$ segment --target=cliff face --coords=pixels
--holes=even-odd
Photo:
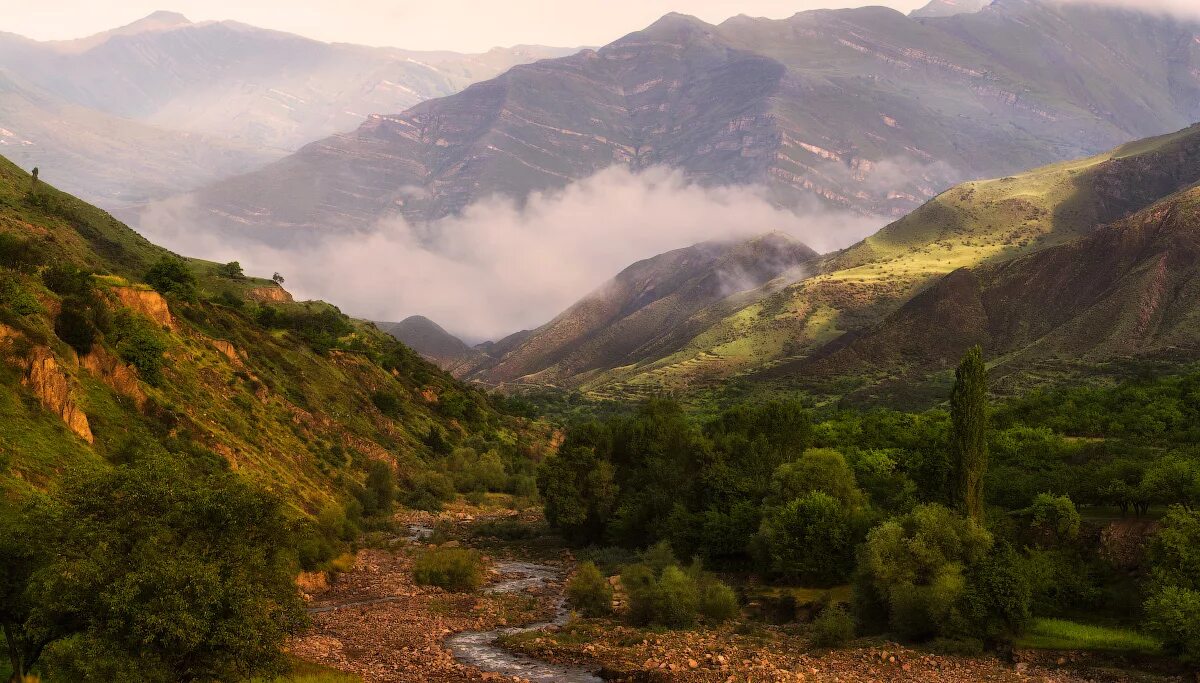
[[[167,302],[162,295],[151,289],[117,286],[110,290],[124,306],[152,320],[160,326],[173,330],[178,329],[172,316]]]
[[[77,404],[74,380],[66,373],[48,347],[35,347],[26,361],[26,371],[22,382],[38,399],[45,409],[59,416],[71,431],[85,441],[92,443],[94,439],[87,417]]]

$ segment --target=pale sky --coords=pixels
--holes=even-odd
[[[132,22],[156,10],[178,11],[193,21],[230,19],[325,40],[414,49],[441,49],[476,52],[499,45],[536,44],[559,46],[602,45],[649,24],[670,11],[684,12],[714,23],[738,14],[783,18],[803,10],[826,7],[851,7],[869,4],[886,5],[906,12],[926,4],[927,0],[553,0],[47,0],[0,0],[0,30],[42,40],[78,38]]]

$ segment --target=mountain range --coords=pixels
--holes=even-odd
[[[1037,380],[1100,372],[1115,365],[1167,359],[1175,363],[1200,359],[1200,311],[1195,290],[1200,249],[1200,124],[1175,133],[1124,145],[1104,154],[954,187],[864,241],[823,257],[776,235],[725,246],[699,245],[636,264],[541,328],[438,360],[460,377],[513,389],[532,385],[581,390],[597,397],[625,398],[671,392],[695,395],[735,383],[787,391],[805,387],[819,394],[922,402],[941,400],[949,371],[969,346],[981,343],[992,357],[997,386],[1017,389]],[[756,264],[758,285],[732,293],[712,285],[733,264]]]
[[[574,50],[531,46],[498,49],[475,55],[332,44],[228,21],[194,23],[178,13],[157,12],[127,26],[78,40],[37,42],[12,34],[0,34],[0,74],[6,98],[0,104],[0,125],[17,141],[3,150],[16,162],[51,172],[63,187],[110,207],[120,207],[189,190],[227,176],[251,170],[324,136],[354,128],[374,112],[403,110],[421,101],[454,93],[473,82],[495,76],[515,64],[568,54]],[[112,187],[112,173],[100,173],[106,160],[123,170],[123,190]]]
[[[195,194],[195,210],[186,220],[209,229],[259,233],[279,241],[279,230],[355,231],[391,215],[422,221],[453,214],[477,200],[497,193],[518,198],[564,186],[614,164],[640,169],[659,164],[677,168],[702,185],[761,184],[779,205],[804,206],[814,201],[857,212],[902,216],[959,180],[1007,174],[1046,163],[1100,152],[1128,140],[1177,130],[1200,117],[1200,25],[1135,10],[1038,0],[998,0],[980,11],[941,16],[909,16],[881,7],[808,11],[780,21],[737,16],[716,26],[676,13],[598,50],[519,66],[452,96],[424,102],[404,112],[375,115],[355,131],[323,139],[258,171],[216,183]]]

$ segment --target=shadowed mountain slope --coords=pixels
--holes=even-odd
[[[743,294],[771,283],[802,276],[804,265],[818,256],[811,249],[779,233],[737,242],[711,242],[669,252],[634,264],[544,326],[509,341],[502,341],[489,357],[477,359],[476,365],[457,368],[455,373],[492,384],[516,383],[571,384],[583,378],[622,366],[631,366],[675,348],[705,326],[720,311],[731,311],[741,305]]]
[[[1102,155],[1058,164],[998,179],[965,183],[950,190],[871,237],[847,249],[812,261],[810,274],[794,284],[743,294],[742,305],[728,311],[704,310],[689,317],[706,323],[686,341],[657,349],[633,365],[617,366],[605,372],[556,377],[552,383],[576,387],[600,396],[641,396],[667,391],[695,391],[738,376],[792,387],[820,379],[826,386],[844,379],[873,382],[906,373],[906,357],[912,353],[914,368],[923,372],[957,360],[962,343],[979,338],[968,333],[979,325],[955,319],[956,311],[954,293],[970,292],[972,273],[998,273],[1036,255],[1077,253],[1083,266],[1104,268],[1094,254],[1105,242],[1084,249],[1082,240],[1200,182],[1200,130],[1200,126],[1126,145]],[[1035,309],[1016,309],[1006,329],[1039,330]],[[1048,296],[1038,284],[1024,292],[1005,290],[1010,300],[1036,306]],[[1000,345],[1006,353],[1024,343],[1015,338]],[[1112,348],[1098,342],[1093,356],[1099,357]],[[1153,340],[1137,347],[1153,350],[1163,345]],[[1092,271],[1093,284],[1104,280]],[[892,314],[900,317],[880,327]],[[1083,349],[1078,338],[1070,343]]]
[[[451,97],[426,102],[400,114],[375,116],[356,131],[317,142],[261,171],[212,186],[198,194],[194,220],[215,229],[254,230],[300,229],[321,231],[358,229],[396,213],[416,221],[446,216],[493,192],[522,198],[532,191],[559,188],[611,165],[676,167],[698,182],[712,184],[764,183],[781,205],[818,201],[863,212],[902,215],[953,183],[970,177],[993,176],[1107,149],[1124,141],[1177,129],[1200,117],[1200,48],[1197,25],[1129,10],[1026,0],[1000,0],[978,13],[915,19],[885,8],[809,11],[781,21],[736,17],[716,26],[676,13],[596,51],[520,66]]]
[[[443,52],[421,52],[328,43],[232,22],[191,22],[181,15],[160,11],[130,25],[78,40],[38,42],[10,34],[0,34],[0,71],[19,81],[46,105],[25,117],[0,109],[0,125],[21,139],[36,140],[17,160],[52,172],[68,187],[112,208],[183,192],[224,177],[255,169],[316,139],[359,126],[371,113],[402,110],[427,99],[451,94],[471,83],[495,76],[515,64],[569,54],[574,50],[521,46],[472,55]],[[117,171],[72,166],[66,157],[103,158],[111,151],[117,167],[134,176],[124,178],[127,189],[119,194],[108,187]],[[176,145],[183,151],[204,143],[214,151],[189,157],[167,142],[157,144],[138,131],[149,128],[168,140],[189,137],[197,142]],[[153,162],[173,153],[186,159],[163,168]],[[104,142],[90,139],[98,126],[110,133]],[[253,150],[254,156],[235,156],[236,150]],[[213,159],[224,149],[228,158]],[[57,113],[70,108],[71,117]]]

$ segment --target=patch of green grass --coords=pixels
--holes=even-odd
[[[356,676],[339,671],[330,667],[292,658],[292,672],[275,678],[265,679],[259,678],[253,679],[248,683],[361,683],[362,679]]]
[[[1036,619],[1031,628],[1015,642],[1018,647],[1034,649],[1104,651],[1113,652],[1133,652],[1149,654],[1158,653],[1161,649],[1160,643],[1150,637],[1131,630],[1079,623],[1060,619]]]

